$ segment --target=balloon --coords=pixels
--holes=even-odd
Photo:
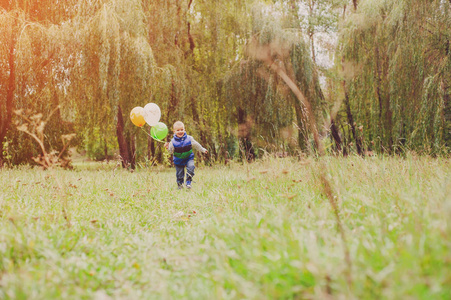
[[[144,118],[148,125],[153,126],[154,126],[159,122],[161,115],[161,111],[157,104],[153,103],[149,103],[144,106]]]
[[[151,131],[150,131],[152,138],[153,138],[159,141],[163,141],[166,137],[168,134],[168,130],[167,126],[163,123],[162,122],[158,122],[157,124],[151,127]]]
[[[146,123],[144,117],[144,110],[143,108],[138,106],[138,107],[133,108],[130,113],[130,118],[133,124],[139,127],[141,127]]]

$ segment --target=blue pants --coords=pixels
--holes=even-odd
[[[194,175],[194,171],[195,167],[193,158],[186,163],[186,166],[182,165],[175,165],[176,171],[177,182],[178,186],[183,185],[185,177],[185,167],[186,169],[186,182],[190,184]]]

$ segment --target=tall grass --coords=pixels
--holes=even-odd
[[[195,182],[192,190],[176,190],[175,170],[155,167],[130,173],[111,165],[78,166],[75,171],[55,170],[55,177],[48,171],[26,168],[0,170],[0,299],[162,299],[188,298],[193,299],[278,299],[451,299],[451,167],[449,159],[410,156],[406,158],[378,157],[320,158],[324,161],[302,161],[270,158],[248,165],[231,164],[226,166],[196,168]],[[348,267],[334,212],[321,185],[320,166],[328,165],[328,180],[332,186],[352,263],[352,284],[347,281],[346,274]],[[64,206],[71,226],[66,225]]]

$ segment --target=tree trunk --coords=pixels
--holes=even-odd
[[[314,41],[314,35],[315,34],[311,33],[310,32],[309,37],[311,45],[312,59],[315,66],[316,66],[316,57]]]
[[[350,106],[349,97],[346,86],[346,81],[342,80],[344,81],[342,83],[345,95],[345,98],[344,102],[346,110],[348,122],[351,127],[351,131],[354,139],[356,143],[357,153],[360,155],[364,155],[361,143],[361,141],[357,136],[353,117]]]
[[[124,123],[123,119],[121,106],[118,106],[117,123],[116,131],[119,149],[120,154],[123,168],[129,168],[131,164],[131,159],[130,154],[126,140],[124,134]]]
[[[336,148],[338,152],[342,152],[342,141],[340,136],[338,127],[336,126],[335,121],[333,118],[331,121],[331,133],[336,145]],[[343,150],[343,155],[347,155],[346,149]]]
[[[178,101],[179,103],[176,93],[176,86],[174,80],[172,80],[171,85],[171,92],[169,101],[169,105],[167,113],[167,120],[170,126],[172,127],[172,124],[176,121],[178,121],[172,115],[172,111],[173,113],[176,109],[178,105]]]
[[[349,133],[347,137],[346,131],[343,124],[341,122],[340,124],[341,130],[343,133],[343,153],[347,155],[349,153],[348,149],[349,139],[350,141],[349,135]]]
[[[194,40],[191,33],[191,24],[188,20],[187,25],[187,31],[188,39],[190,47],[190,55],[193,55],[195,47],[195,45]],[[194,0],[189,0],[187,12],[188,11],[189,13],[191,5],[193,1]]]
[[[238,108],[238,118],[239,134],[238,132],[240,148],[243,152],[244,150],[244,155],[243,159],[245,159],[249,162],[254,160],[255,158],[255,154],[251,140],[250,127],[246,119],[246,114],[244,109],[240,108]]]
[[[298,130],[298,145],[301,151],[306,152],[308,149],[308,125],[307,119],[305,115],[305,113],[303,113],[302,108],[296,100],[298,100],[293,95],[293,99],[295,110],[296,118]]]

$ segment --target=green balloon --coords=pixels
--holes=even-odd
[[[153,138],[159,141],[163,141],[166,137],[168,133],[168,129],[166,125],[164,123],[160,122],[157,123],[157,124],[151,127],[151,133],[150,131],[152,138]]]

